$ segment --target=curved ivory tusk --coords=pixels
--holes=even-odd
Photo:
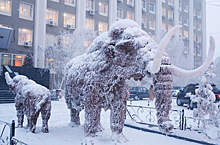
[[[155,73],[159,71],[161,64],[162,57],[166,47],[167,47],[167,45],[171,38],[177,30],[178,31],[182,26],[180,25],[176,25],[178,26],[173,27],[163,38],[160,43],[157,50],[156,51],[155,55],[154,60],[149,62],[147,68],[148,71],[152,73]]]
[[[210,38],[210,46],[208,56],[205,61],[201,66],[196,69],[192,70],[184,70],[177,67],[173,65],[171,66],[173,69],[173,74],[176,76],[184,78],[190,78],[199,76],[201,74],[207,70],[211,63],[214,55],[215,47],[215,41],[213,37],[211,35]]]
[[[5,76],[6,82],[9,86],[10,85],[12,81],[12,79],[7,71],[6,73],[5,71]]]

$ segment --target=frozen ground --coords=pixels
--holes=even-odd
[[[26,128],[16,128],[15,136],[20,140],[30,145],[82,145],[84,140],[83,125],[74,128],[67,125],[70,120],[69,111],[63,99],[52,102],[52,113],[51,117],[49,121],[49,130],[50,132],[46,134],[41,132],[41,119],[39,116],[38,120],[36,132],[35,134],[28,132],[26,132]],[[129,142],[122,144],[130,145],[157,145],[161,144],[166,145],[190,145],[197,144],[191,142],[185,141],[162,135],[146,132],[126,127],[125,126],[123,131],[125,136],[129,141]],[[102,111],[101,118],[101,122],[105,130],[96,137],[93,141],[94,145],[110,145],[121,144],[123,143],[115,143],[110,140],[111,135],[110,124],[109,120],[110,112]],[[11,104],[0,104],[0,119],[7,122],[11,122],[12,119],[16,120],[16,111],[13,103]],[[202,134],[191,134],[194,132],[186,131],[179,131],[175,130],[174,134],[191,137],[196,139],[207,140],[207,138]],[[147,106],[147,100],[141,101],[132,101],[132,104],[137,105],[142,105]],[[81,117],[81,125],[84,121],[84,112],[82,111],[80,115]],[[150,106],[154,106],[154,102],[150,102]],[[179,106],[175,106],[175,102],[172,103],[174,104],[173,108],[177,107]],[[217,141],[213,141],[213,143],[217,144]],[[0,125],[0,133],[2,129]],[[26,123],[26,117],[25,119],[25,125]],[[127,103],[130,104],[130,101]]]

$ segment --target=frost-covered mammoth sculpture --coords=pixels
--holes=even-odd
[[[94,136],[96,132],[102,130],[100,123],[100,113],[102,108],[111,110],[110,120],[110,124],[113,134],[120,135],[123,129],[126,111],[126,103],[128,99],[128,86],[125,81],[128,79],[133,78],[136,80],[141,80],[148,74],[153,74],[153,79],[155,92],[158,123],[160,131],[168,133],[172,131],[173,125],[169,123],[169,111],[171,108],[171,98],[172,94],[171,90],[172,86],[172,75],[175,75],[185,77],[195,77],[202,73],[208,68],[214,53],[214,41],[211,36],[211,45],[209,55],[205,63],[201,67],[191,71],[182,70],[172,65],[169,57],[164,51],[170,39],[182,26],[176,26],[166,34],[159,45],[144,31],[140,27],[136,22],[127,19],[115,22],[110,28],[108,33],[104,33],[97,37],[93,42],[86,53],[71,60],[66,67],[66,93],[65,97],[68,108],[71,110],[71,119],[72,125],[80,125],[79,112],[83,109],[85,109],[85,118],[84,131],[86,136]]]
[[[18,75],[16,76],[12,79],[7,71],[5,74],[6,83],[9,85],[9,89],[16,94],[15,101],[15,106],[17,111],[18,123],[18,127],[23,127],[24,115],[28,116],[27,117],[28,123],[27,125],[29,130],[33,133],[35,132],[36,128],[37,119],[39,115],[40,111],[41,112],[42,120],[42,132],[47,133],[49,132],[48,127],[48,121],[50,117],[51,113],[51,94],[49,90],[45,87],[40,85],[29,79],[26,76],[22,75]]]

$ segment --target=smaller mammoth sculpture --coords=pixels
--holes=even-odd
[[[35,133],[37,120],[38,117],[40,112],[41,112],[43,123],[42,128],[42,132],[47,133],[49,132],[48,127],[48,121],[50,117],[51,113],[51,94],[49,90],[45,87],[38,84],[32,80],[28,79],[26,76],[22,75],[18,75],[16,76],[12,79],[7,71],[5,74],[6,83],[9,85],[9,88],[12,92],[16,94],[15,101],[15,106],[17,111],[18,123],[18,127],[23,127],[24,115],[28,116],[27,117],[28,123],[27,125],[29,129],[32,133]]]

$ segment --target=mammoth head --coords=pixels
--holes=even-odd
[[[25,76],[21,75],[16,76],[12,79],[7,71],[6,73],[5,71],[5,76],[6,82],[9,86],[9,88],[12,92],[17,93],[18,93],[18,92],[21,86],[22,88],[23,85],[22,81],[24,80],[28,80],[29,79]]]
[[[127,56],[126,60],[131,60],[135,63],[140,63],[139,67],[143,70],[152,73],[157,73],[160,69],[162,57],[168,55],[164,51],[175,32],[177,32],[182,26],[178,25],[172,28],[164,37],[158,45],[145,31],[144,32],[141,28],[137,23],[131,20],[127,19],[123,19],[113,23],[109,30],[108,35],[108,40],[106,40],[104,45],[104,49],[108,50],[110,49],[115,51],[113,52],[114,58],[117,53],[123,54],[123,59]],[[201,67],[191,71],[185,70],[180,69],[173,65],[169,65],[172,67],[174,73],[173,74],[180,77],[195,77],[201,74],[207,69],[211,62],[214,54],[215,47],[213,36],[210,39],[210,47],[209,54],[205,62]]]

